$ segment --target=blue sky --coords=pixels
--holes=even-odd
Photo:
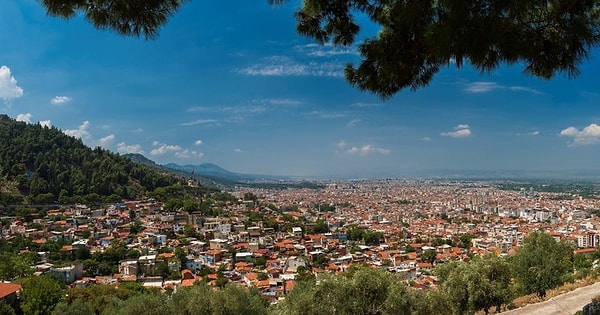
[[[343,64],[358,60],[355,47],[345,49],[319,45],[296,34],[293,15],[297,0],[278,7],[268,6],[267,1],[227,0],[195,0],[188,3],[161,30],[158,39],[152,41],[120,36],[108,31],[97,30],[81,18],[66,20],[48,17],[38,0],[0,1],[0,112],[23,121],[53,125],[67,133],[82,138],[85,143],[122,153],[138,152],[159,163],[197,164],[212,162],[232,171],[245,173],[321,177],[393,177],[422,170],[441,169],[554,171],[600,169],[600,54],[597,49],[582,66],[580,76],[569,81],[564,74],[547,81],[523,75],[521,66],[503,67],[489,75],[482,75],[466,66],[460,70],[452,66],[439,72],[429,87],[414,91],[404,91],[385,101],[350,87],[342,77]],[[377,30],[365,26],[364,37]]]

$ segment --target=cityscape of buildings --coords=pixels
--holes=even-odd
[[[600,218],[594,214],[600,207],[600,200],[571,194],[539,192],[527,186],[519,190],[501,190],[493,182],[420,180],[327,181],[322,189],[240,189],[230,192],[239,201],[222,203],[216,216],[195,212],[165,211],[162,204],[153,200],[128,201],[101,207],[78,205],[48,210],[45,215],[28,222],[19,217],[2,217],[1,237],[7,241],[22,235],[37,244],[53,241],[63,241],[62,253],[68,258],[78,249],[85,248],[91,253],[102,252],[118,243],[139,254],[120,260],[117,273],[91,276],[84,263],[74,259],[67,265],[52,265],[46,252],[38,252],[40,259],[34,267],[37,274],[52,273],[64,282],[74,286],[84,286],[93,283],[118,284],[124,282],[140,282],[145,286],[176,289],[204,281],[216,287],[231,281],[246,286],[255,286],[274,301],[293,288],[300,274],[342,273],[353,264],[362,263],[401,274],[411,286],[424,289],[437,284],[431,272],[435,265],[452,260],[463,260],[476,255],[510,255],[517,250],[528,233],[535,230],[543,230],[557,239],[571,241],[577,253],[593,252],[600,243]],[[159,276],[157,270],[160,264],[167,267],[171,277]]]

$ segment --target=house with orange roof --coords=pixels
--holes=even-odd
[[[175,255],[175,254],[171,252],[164,252],[166,253],[161,253],[157,255],[157,258],[170,259],[171,259],[176,256]]]
[[[260,289],[265,289],[270,287],[271,286],[269,278],[264,280],[260,280],[256,281],[255,286],[259,288]]]
[[[429,272],[433,269],[433,265],[431,263],[427,262],[421,262],[416,264],[419,270],[424,270]]]
[[[406,253],[406,256],[408,260],[416,260],[418,256],[419,255],[415,252],[410,252]]]
[[[329,263],[327,266],[326,270],[332,273],[335,273],[339,271],[340,269],[341,268],[337,265],[333,263]]]
[[[17,296],[18,292],[23,288],[20,284],[10,283],[6,283],[0,282],[0,300],[3,301],[9,305],[13,306],[16,305],[18,297]]]
[[[258,274],[255,272],[250,272],[244,275],[244,277],[246,282],[254,282],[258,280]]]
[[[39,238],[41,239],[34,239],[32,242],[39,245],[45,244],[48,241],[44,238]]]
[[[580,249],[574,250],[574,253],[575,255],[580,254],[587,255],[591,255],[596,252],[596,248],[582,248]]]
[[[136,276],[138,275],[131,275],[127,276],[123,275],[119,278],[118,278],[120,282],[137,282],[138,277]]]
[[[198,280],[197,280],[193,278],[191,279],[182,279],[181,282],[181,286],[184,287],[190,287],[194,285]]]
[[[294,280],[285,280],[284,285],[284,294],[286,294],[290,292],[296,286],[297,282]]]
[[[181,278],[182,280],[187,279],[193,279],[195,278],[194,275],[191,270],[187,269],[183,269],[181,272]]]

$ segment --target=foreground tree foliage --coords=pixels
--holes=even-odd
[[[558,242],[551,236],[540,231],[536,231],[529,234],[523,241],[523,245],[515,255],[511,257],[510,261],[514,277],[517,283],[518,288],[525,294],[536,293],[540,298],[544,298],[547,290],[554,288],[564,283],[571,278],[572,269],[573,245],[563,241]]]
[[[15,311],[14,311],[13,307],[12,307],[2,300],[0,300],[0,314],[5,315],[15,315]]]
[[[327,276],[316,282],[310,281],[300,282],[286,298],[272,309],[272,314],[394,314],[398,315],[407,314],[442,314],[446,312],[448,306],[446,297],[435,289],[426,293],[410,289],[406,287],[399,276],[384,271],[372,269],[367,266],[358,266],[339,276]]]
[[[516,0],[504,1],[482,0],[459,1],[419,0],[390,1],[386,0],[304,0],[296,15],[298,32],[323,44],[330,43],[341,46],[349,46],[354,44],[361,28],[355,16],[366,16],[381,29],[375,36],[364,39],[358,46],[362,59],[357,67],[348,63],[345,72],[346,78],[352,85],[387,98],[405,88],[415,89],[426,86],[440,69],[454,62],[460,68],[466,61],[482,72],[492,71],[502,64],[524,64],[524,73],[547,79],[562,71],[572,78],[579,73],[578,67],[600,40],[600,4],[595,0]],[[120,34],[155,38],[159,29],[187,0],[41,0],[50,15],[70,18],[80,13],[98,28],[108,28]],[[283,3],[287,0],[268,0],[269,3]]]
[[[168,314],[179,315],[204,314],[209,315],[267,315],[268,302],[256,288],[247,289],[230,283],[221,289],[217,290],[203,283],[198,284],[188,288],[180,288],[172,294],[164,294],[158,291],[144,289],[138,284],[127,285],[123,283],[117,288],[107,285],[99,285],[86,288],[76,288],[68,291],[69,300],[59,303],[54,310],[54,314],[98,314],[137,315],[141,314],[158,315]]]
[[[63,302],[58,303],[51,314],[62,315],[73,315],[90,314],[94,314],[94,310],[91,304],[81,299],[77,299],[70,304]]]
[[[34,261],[28,256],[21,256],[15,253],[7,252],[0,252],[0,280],[6,281],[10,281],[14,279],[30,275],[33,273],[33,269],[31,265]]]
[[[23,284],[23,287],[20,293],[21,307],[24,315],[45,315],[50,314],[54,308],[63,298],[63,293],[61,285],[58,280],[50,276],[44,275],[46,276],[36,276],[28,278]]]
[[[182,287],[173,292],[146,288],[140,283],[123,282],[117,287],[111,285],[94,285],[83,288],[72,288],[64,291],[55,279],[46,276],[33,277],[25,281],[20,304],[25,314],[124,314],[157,314],[187,315],[196,314],[220,315],[247,314],[297,315],[304,314],[336,314],[385,315],[474,314],[481,311],[487,314],[494,307],[497,314],[518,293],[536,293],[541,296],[550,288],[565,280],[570,274],[571,247],[567,243],[557,242],[551,237],[541,232],[535,232],[525,238],[523,248],[511,259],[492,255],[473,258],[465,262],[451,262],[438,265],[434,270],[440,285],[424,291],[408,287],[403,276],[360,264],[354,264],[342,275],[320,275],[317,279],[307,275],[310,271],[305,268],[294,289],[275,305],[270,305],[266,297],[256,287],[246,288],[233,283],[217,288],[199,282],[191,287]],[[523,276],[525,269],[529,275]]]
[[[505,259],[492,255],[488,255],[484,257],[477,257],[467,263],[462,263],[456,262],[439,265],[435,270],[441,284],[442,290],[447,294],[452,310],[454,314],[474,314],[476,311],[483,310],[487,315],[492,307],[496,307],[496,312],[500,311],[502,305],[508,303],[512,300],[512,296],[510,287],[511,277],[511,272],[509,264]]]

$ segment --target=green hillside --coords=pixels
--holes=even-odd
[[[16,121],[6,115],[0,115],[0,205],[24,203],[56,203],[115,201],[140,197],[156,188],[171,185],[177,182],[177,178],[144,165],[135,162],[99,147],[92,149],[84,145],[80,139],[68,136],[54,126],[50,128]]]

